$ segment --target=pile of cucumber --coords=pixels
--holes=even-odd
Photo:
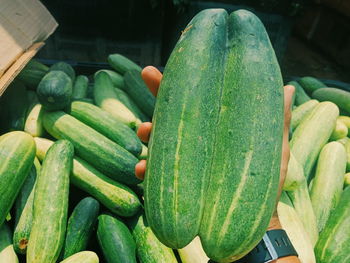
[[[286,231],[298,253],[301,262],[329,263],[334,262],[344,263],[349,262],[350,258],[346,249],[350,244],[350,189],[349,185],[350,159],[350,141],[348,133],[350,126],[350,93],[341,89],[329,87],[314,77],[304,77],[288,83],[296,88],[292,113],[291,128],[292,133],[290,143],[291,154],[288,169],[287,177],[284,186],[284,192],[278,205],[278,213],[282,226]]]

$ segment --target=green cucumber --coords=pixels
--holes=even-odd
[[[330,216],[323,231],[321,233],[318,241],[315,247],[315,251],[316,257],[318,263],[348,263],[350,260],[350,255],[348,251],[350,244],[350,202],[349,204],[350,196],[350,186],[344,190],[338,205],[337,206]]]
[[[72,99],[75,100],[85,98],[87,97],[87,93],[88,83],[89,82],[88,78],[84,75],[80,75],[76,77],[73,88],[72,95]]]
[[[311,100],[311,98],[306,94],[304,90],[300,85],[300,84],[295,81],[292,81],[287,84],[295,87],[295,103],[293,103],[297,106],[301,105]]]
[[[304,175],[303,168],[296,160],[293,154],[291,152],[290,154],[290,158],[288,164],[288,168],[286,177],[284,182],[283,189],[283,190],[287,191],[291,191],[295,190],[302,184],[305,179]]]
[[[147,159],[148,155],[148,147],[143,144],[142,145],[142,151],[140,155],[139,154],[139,159]]]
[[[141,122],[118,98],[115,92],[114,87],[110,78],[108,74],[100,70],[94,77],[95,81],[94,86],[94,100],[97,105],[104,110],[110,113],[114,117],[125,124],[132,128],[138,126]]]
[[[34,197],[33,214],[33,222],[27,249],[27,263],[55,263],[58,258],[63,245],[67,221],[68,205],[69,183],[69,178],[72,168],[74,150],[73,146],[69,141],[63,140],[59,140],[52,145],[45,156],[40,174],[37,180]]]
[[[35,143],[33,139],[29,134],[19,131],[15,131],[4,134],[0,138],[0,189],[0,225],[3,223],[10,210],[28,175],[33,164],[35,153]]]
[[[42,78],[46,75],[49,70],[49,68],[45,65],[41,63],[34,59],[31,59],[18,75],[17,78],[23,82],[26,86],[35,91]]]
[[[103,173],[120,182],[130,184],[136,184],[140,182],[136,177],[134,173],[135,166],[138,161],[138,159],[126,150],[106,137],[96,131],[73,117],[63,112],[57,111],[59,112],[45,112],[43,119],[44,127],[51,135],[57,139],[67,139],[74,145],[76,154],[91,164]]]
[[[150,121],[150,118],[145,115],[130,97],[122,90],[121,89],[115,88],[115,92],[119,100],[131,111],[140,119],[144,122]]]
[[[291,126],[292,130],[295,130],[297,127],[302,121],[319,103],[317,100],[311,100],[307,102],[301,105],[300,105],[294,109],[293,109],[292,113],[291,122]]]
[[[69,76],[73,83],[75,80],[75,72],[71,65],[67,64],[69,63],[63,62],[62,61],[54,64],[50,67],[49,71],[59,71],[63,72]]]
[[[27,91],[24,85],[20,81],[14,80],[9,86],[6,91],[3,95],[0,100],[1,109],[0,122],[0,129],[4,132],[19,130],[23,130],[26,118],[26,114],[29,106],[28,96]]]
[[[190,242],[187,246],[181,249],[178,249],[178,252],[181,259],[182,263],[205,263],[210,262],[202,247],[201,242],[199,237],[197,237]]]
[[[134,215],[141,208],[141,204],[136,194],[129,188],[111,179],[98,171],[85,161],[75,156],[73,163],[73,170],[70,179],[73,184],[77,187],[88,193],[95,198],[115,214],[126,217]],[[39,159],[44,157],[47,151],[53,142],[49,140],[41,138],[35,138],[37,149],[37,154],[40,153]]]
[[[343,188],[344,180],[344,175],[346,171],[346,160],[347,158],[345,149],[343,145],[337,142],[330,142],[324,146],[319,156],[317,166],[316,173],[310,193],[311,200],[317,221],[318,231],[321,232],[325,226],[327,220],[329,216],[338,203]]]
[[[150,227],[149,228],[145,215],[142,213],[140,213],[130,221],[128,221],[128,224],[134,239],[136,243],[136,249],[138,258],[141,263],[155,263],[160,262],[173,263],[177,263],[176,258],[171,248],[167,247],[160,242],[154,234]]]
[[[102,134],[136,156],[140,154],[142,149],[142,145],[140,140],[134,131],[126,125],[115,118],[109,113],[103,110],[98,107],[91,104],[79,101],[74,101],[76,102],[72,102],[70,114],[74,117]]]
[[[142,68],[135,63],[131,60],[124,56],[120,54],[110,54],[108,57],[108,62],[111,67],[119,73],[123,75],[128,71],[131,70],[136,70],[140,72],[141,72]]]
[[[348,128],[343,122],[338,119],[337,119],[335,127],[330,137],[331,140],[338,140],[346,137],[348,133]]]
[[[321,88],[312,93],[312,97],[320,101],[330,101],[334,103],[341,109],[347,112],[348,114],[350,111],[350,92],[335,88]]]
[[[308,77],[303,77],[298,80],[300,81],[298,81],[304,90],[310,95],[315,91],[321,88],[325,88],[326,86],[326,85],[317,79],[313,77],[307,76]]]
[[[24,127],[24,131],[28,133],[34,137],[43,136],[44,134],[44,129],[42,124],[42,120],[43,110],[42,105],[40,104],[38,99],[36,93],[32,92],[33,91],[28,91],[28,96],[32,97],[31,98],[31,106],[29,107]]]
[[[67,231],[62,253],[63,255],[63,260],[78,252],[82,251],[86,249],[99,213],[100,204],[94,199],[90,197],[86,197],[77,204],[68,220]]]
[[[17,256],[14,250],[12,242],[12,234],[10,229],[6,223],[4,223],[0,225],[0,262],[7,263],[18,263],[19,261]]]
[[[61,110],[65,108],[70,104],[72,93],[72,80],[68,75],[61,71],[51,71],[44,76],[44,77],[40,82],[37,89],[37,93],[39,101],[42,105],[45,110],[52,111]]]
[[[154,117],[147,164],[145,192],[145,206],[148,222],[158,238],[166,245],[175,248],[182,248],[199,234],[205,251],[209,258],[222,262],[231,262],[242,257],[255,247],[264,235],[275,206],[279,178],[283,123],[283,83],[277,60],[267,34],[261,21],[249,11],[241,10],[233,12],[228,18],[226,11],[221,9],[207,9],[195,16],[183,33],[167,63],[158,96]]]
[[[303,166],[304,174],[309,181],[311,178],[311,171],[323,146],[326,144],[330,137],[335,126],[339,111],[338,107],[333,102],[321,102],[308,114],[298,126],[294,132],[290,144],[291,151],[299,163]]]
[[[119,219],[115,217],[105,214],[103,214],[98,217],[98,222],[97,235],[98,241],[106,260],[109,263],[136,263],[136,245],[130,232],[126,225]]]
[[[27,178],[22,188],[20,193],[17,198],[15,205],[15,227],[13,235],[13,243],[15,251],[20,254],[25,254],[30,235],[32,225],[33,217],[33,206],[35,187],[34,188],[36,179],[40,172],[41,166],[39,159],[35,158],[32,168],[31,172]]]
[[[96,253],[91,251],[81,251],[60,262],[61,263],[99,263],[99,259]]]
[[[297,252],[300,262],[311,263],[316,263],[315,255],[313,249],[314,246],[310,240],[305,227],[301,221],[299,216],[295,210],[289,198],[285,192],[282,192],[281,198],[278,203],[277,210],[278,216],[282,227],[286,232],[293,246]]]
[[[123,76],[116,72],[112,70],[107,70],[103,69],[96,72],[95,75],[99,73],[97,72],[104,72],[108,74],[112,82],[114,87],[119,88],[123,88],[124,84],[124,80]]]
[[[346,171],[349,172],[350,170],[350,139],[347,137],[346,137],[342,139],[344,139],[346,138],[347,139],[345,143],[343,144],[345,148],[347,154],[347,158]]]
[[[339,120],[344,123],[347,127],[348,128],[350,128],[350,117],[348,116],[339,116],[338,119]]]
[[[141,110],[143,112],[144,112],[150,119],[153,115],[155,104],[155,98],[146,85],[141,76],[141,75],[140,71],[134,70],[129,70],[124,76],[124,90],[137,105]]]
[[[344,176],[344,187],[346,187],[350,185],[350,173],[346,173]]]

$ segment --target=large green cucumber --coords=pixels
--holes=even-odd
[[[199,233],[206,254],[215,261],[229,262],[240,258],[249,252],[261,239],[266,230],[274,208],[278,185],[283,125],[283,84],[278,64],[266,32],[260,20],[250,12],[242,10],[234,12],[227,19],[227,13],[220,9],[210,9],[201,12],[192,20],[184,31],[171,56],[166,67],[158,95],[150,144],[150,151],[147,165],[145,195],[145,207],[150,226],[160,240],[170,247],[180,248],[186,245]]]
[[[67,230],[65,241],[63,248],[62,255],[63,253],[63,260],[78,252],[82,251],[86,249],[90,238],[93,231],[93,228],[96,222],[99,211],[100,206],[98,202],[94,199],[90,197],[86,197],[80,201],[74,209],[68,221]]]
[[[310,95],[315,91],[321,88],[325,88],[326,86],[326,85],[317,79],[313,77],[307,76],[299,79],[298,81],[304,90]]]
[[[291,126],[292,130],[295,130],[296,128],[302,121],[319,103],[317,100],[310,100],[295,108],[292,112],[291,122]]]
[[[58,139],[67,139],[74,145],[76,154],[87,161],[99,170],[114,179],[121,182],[129,184],[136,184],[140,182],[134,174],[135,165],[138,161],[138,159],[126,150],[117,144],[93,129],[71,116],[63,112],[46,112],[43,117],[44,128],[54,137]]]
[[[173,263],[177,263],[176,258],[171,248],[167,247],[160,242],[154,234],[150,227],[149,228],[145,215],[142,213],[140,213],[128,222],[129,227],[136,243],[136,249],[138,258],[141,263],[156,263],[160,262]]]
[[[350,113],[350,92],[335,88],[321,88],[312,93],[312,97],[320,101],[330,101],[334,103],[341,109],[347,112],[348,113]]]
[[[342,192],[344,181],[344,175],[346,171],[347,154],[343,145],[338,142],[330,142],[324,146],[319,156],[317,165],[316,174],[311,188],[310,195],[314,211],[316,216],[318,229],[320,233],[325,225],[328,218],[339,201],[340,196]]]
[[[99,263],[99,259],[96,253],[91,251],[81,251],[60,262],[61,263]]]
[[[33,217],[33,205],[34,199],[35,185],[36,179],[39,174],[41,169],[41,165],[37,158],[35,158],[33,167],[22,188],[20,193],[17,198],[15,205],[15,227],[13,236],[13,240],[14,248],[17,253],[24,254],[26,253],[27,246],[29,239],[32,225]]]
[[[116,53],[117,54],[110,54],[108,57],[108,62],[112,68],[121,74],[124,75],[127,71],[132,70],[136,70],[140,72],[142,71],[141,67],[136,64],[136,63],[124,56]]]
[[[94,88],[94,100],[96,104],[104,110],[108,112],[112,115],[117,119],[132,128],[138,126],[141,122],[134,114],[134,113],[127,108],[118,98],[115,92],[113,84],[108,74],[103,71],[101,71],[95,74],[94,81],[95,79]]]
[[[10,229],[6,223],[4,223],[0,225],[0,262],[5,263],[19,263],[18,258],[14,250],[12,242],[12,234]]]
[[[73,163],[73,170],[70,179],[74,185],[88,193],[95,198],[115,214],[126,217],[128,216],[132,216],[141,208],[141,204],[136,194],[129,188],[111,179],[100,172],[83,160],[75,156]],[[35,138],[37,149],[38,158],[42,160],[53,142],[47,139],[41,138]]]
[[[19,131],[15,131],[4,134],[0,138],[0,213],[0,225],[4,222],[6,217],[15,201],[18,194],[28,175],[33,163],[35,155],[35,143],[32,136],[24,132]]]
[[[253,13],[243,10],[239,10],[230,14],[228,21],[228,50],[220,106],[220,113],[216,125],[214,151],[211,165],[209,186],[205,194],[205,208],[200,230],[200,235],[204,250],[210,259],[222,262],[230,262],[241,258],[257,245],[265,233],[274,210],[280,174],[280,165],[283,131],[283,82],[278,62],[266,31],[262,23]]]
[[[50,69],[45,65],[41,63],[34,59],[31,59],[28,63],[21,71],[18,75],[17,78],[23,82],[26,86],[33,90],[37,90],[36,89],[41,80],[45,75],[48,71]]]
[[[129,230],[125,224],[119,219],[115,217],[105,214],[103,214],[98,217],[98,221],[97,238],[105,258],[108,263],[136,263],[136,246],[132,236]]]
[[[314,244],[312,243],[304,225],[303,224],[300,217],[293,207],[293,205],[285,192],[282,192],[281,198],[278,203],[277,209],[279,220],[283,229],[285,230],[291,242],[298,254],[299,260],[304,263],[316,263],[315,255],[313,250]]]
[[[315,247],[315,251],[316,257],[318,263],[346,263],[350,262],[350,255],[348,250],[350,245],[350,202],[349,204],[350,196],[350,187],[347,187],[343,192],[339,203],[329,218],[324,229],[321,233],[318,241]]]
[[[80,101],[76,101],[71,103],[71,107],[70,114],[82,122],[91,127],[119,145],[136,156],[140,154],[142,149],[142,145],[140,140],[134,131],[126,125],[115,118],[109,113],[94,105]]]
[[[129,70],[124,76],[124,89],[137,105],[147,116],[151,118],[153,115],[155,103],[155,98],[154,96],[147,87],[143,80],[139,71],[135,70]]]
[[[305,93],[305,92],[303,88],[301,87],[299,83],[295,81],[292,81],[287,84],[295,87],[295,105],[298,106],[303,104],[307,102],[312,99]]]
[[[179,248],[186,246],[198,233],[204,205],[205,191],[209,174],[210,164],[208,160],[212,157],[213,143],[215,136],[212,130],[215,124],[219,110],[219,103],[213,103],[220,95],[220,86],[222,68],[224,63],[224,47],[226,43],[226,25],[227,13],[223,10],[206,10],[197,15],[190,23],[189,29],[185,30],[167,62],[158,95],[153,120],[153,128],[150,139],[145,182],[145,209],[148,222],[158,239],[168,247]],[[193,142],[198,142],[194,148]],[[199,42],[201,48],[196,47]]]
[[[48,151],[43,162],[41,171],[36,183],[34,198],[33,215],[33,222],[27,249],[27,263],[55,263],[59,256],[63,244],[67,221],[68,205],[69,183],[69,178],[72,168],[74,150],[73,146],[69,141],[63,140],[59,140],[52,145]]]
[[[72,94],[72,98],[73,100],[86,98],[87,97],[87,93],[88,83],[89,82],[88,78],[84,75],[80,75],[76,77],[75,82],[73,88]]]
[[[118,98],[125,106],[129,108],[130,112],[131,111],[139,118],[144,122],[150,121],[150,118],[145,115],[131,98],[122,90],[118,88],[115,88],[115,92]]]
[[[309,181],[311,179],[310,174],[313,167],[322,148],[328,141],[336,124],[336,120],[339,114],[339,109],[333,102],[321,102],[306,116],[296,129],[290,142],[291,151],[296,159],[304,167],[304,174]]]

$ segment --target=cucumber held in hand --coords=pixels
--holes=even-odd
[[[75,118],[61,111],[55,112],[45,112],[43,119],[44,127],[51,135],[57,139],[67,139],[74,145],[76,154],[88,162],[96,168],[107,175],[116,180],[128,184],[136,184],[140,182],[136,177],[134,173],[136,163],[138,162],[138,159],[126,150],[117,144],[90,127],[81,122]]]
[[[206,9],[195,16],[183,32],[166,65],[155,108],[145,180],[145,208],[148,222],[159,240],[169,247],[181,248],[187,245],[199,233],[205,253],[214,261],[229,262],[240,259],[257,245],[265,233],[275,206],[280,170],[280,164],[283,129],[283,83],[277,60],[265,29],[260,20],[253,13],[243,10],[234,11],[229,17],[224,9]]]
[[[78,252],[82,251],[86,249],[93,230],[93,228],[97,220],[100,205],[96,200],[90,197],[86,197],[80,201],[74,209],[68,221],[67,230],[65,241],[63,248],[63,260]]]
[[[68,207],[69,181],[69,176],[72,170],[74,150],[73,146],[69,141],[63,140],[59,140],[52,145],[48,151],[43,162],[41,171],[36,184],[34,198],[34,207],[33,211],[34,215],[30,238],[27,249],[27,263],[55,263],[58,258],[63,245],[66,230]]]
[[[35,156],[35,143],[32,136],[24,132],[19,131],[15,131],[4,134],[0,138],[0,209],[0,225],[3,223],[11,208],[14,203],[17,196],[28,175],[33,163]]]
[[[44,76],[44,77],[40,82],[37,89],[38,98],[40,102],[45,110],[50,111],[62,110],[67,107],[70,103],[72,94],[72,81],[70,77],[65,73],[61,71],[51,71]]]
[[[98,224],[97,235],[98,241],[107,262],[110,263],[136,263],[136,247],[135,242],[129,230],[125,224],[119,219],[110,215],[103,214],[98,217]]]

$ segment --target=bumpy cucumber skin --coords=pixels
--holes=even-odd
[[[15,131],[4,134],[0,138],[0,183],[0,225],[3,223],[11,208],[14,203],[17,196],[28,175],[33,163],[35,156],[35,143],[33,139],[29,134],[19,131]]]
[[[48,151],[43,162],[41,171],[36,184],[34,198],[33,212],[34,216],[30,237],[30,241],[27,248],[27,263],[55,263],[58,258],[63,245],[67,221],[69,186],[69,178],[72,168],[74,152],[73,145],[68,141],[64,140],[59,140],[52,145]]]
[[[97,237],[105,258],[108,263],[136,263],[136,245],[130,232],[126,225],[119,219],[109,215],[103,214],[98,217],[98,222]]]

